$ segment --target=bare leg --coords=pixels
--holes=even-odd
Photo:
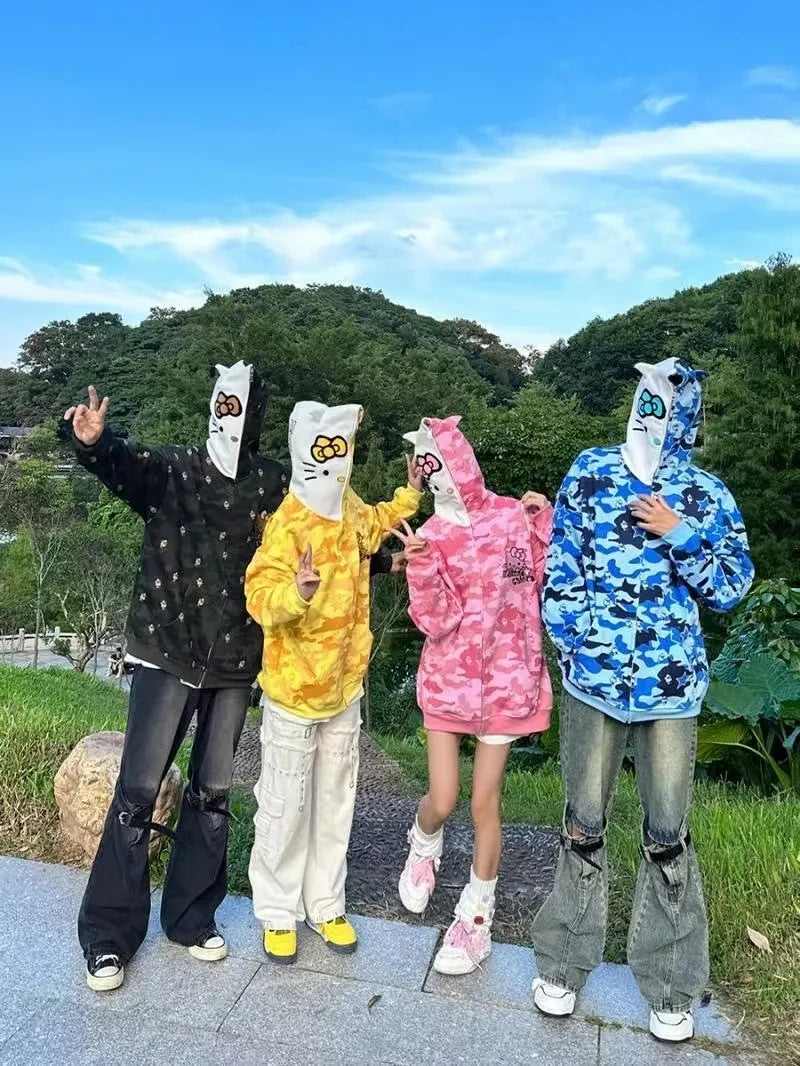
[[[511,745],[507,744],[496,745],[477,742],[475,755],[472,800],[472,813],[475,835],[473,862],[474,873],[481,881],[490,881],[496,878],[502,849],[502,834],[500,812],[500,800],[504,773]]]
[[[459,786],[459,750],[460,734],[433,731],[428,733],[428,750],[429,788],[419,805],[417,817],[418,824],[423,833],[430,835],[436,834],[457,806]]]

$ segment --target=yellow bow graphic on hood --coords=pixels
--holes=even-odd
[[[343,457],[347,454],[348,448],[347,441],[341,436],[337,436],[330,438],[324,435],[318,435],[315,440],[311,448],[311,453],[312,457],[316,462],[323,463],[338,457]]]

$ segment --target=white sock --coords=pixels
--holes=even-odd
[[[471,895],[476,902],[484,904],[493,904],[495,897],[497,881],[497,877],[490,880],[482,880],[478,878],[474,871],[471,867],[470,874],[469,890]]]
[[[417,851],[424,856],[433,856],[437,857],[441,855],[441,851],[443,838],[443,827],[440,827],[434,834],[427,834],[421,829],[417,816],[412,831],[412,837],[414,845]]]
[[[470,880],[463,890],[458,907],[462,914],[472,920],[478,916],[482,917],[483,924],[490,928],[493,919],[495,907],[495,894],[497,878],[490,880],[480,880],[475,874],[473,868],[470,872]]]

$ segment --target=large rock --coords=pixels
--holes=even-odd
[[[107,731],[89,735],[80,741],[62,764],[55,777],[54,788],[62,831],[69,840],[83,849],[89,861],[93,860],[99,844],[107,812],[111,802],[119,772],[124,740],[123,733]],[[152,820],[167,825],[181,797],[182,776],[178,768],[173,764],[169,769],[160,789]],[[149,846],[151,856],[157,852],[164,840],[162,834],[152,833]]]

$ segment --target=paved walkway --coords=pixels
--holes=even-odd
[[[0,1063],[4,1066],[90,1066],[112,1062],[117,1066],[335,1066],[476,1066],[670,1066],[752,1066],[754,1061],[714,1006],[698,1010],[699,1043],[675,1048],[658,1045],[644,1031],[648,1014],[626,967],[605,965],[594,974],[581,999],[579,1015],[568,1021],[542,1018],[530,1005],[533,956],[524,948],[498,945],[480,972],[467,978],[445,979],[431,972],[431,962],[440,935],[437,929],[369,918],[355,919],[362,940],[356,956],[336,957],[312,934],[303,932],[298,966],[280,969],[265,962],[248,899],[230,896],[217,916],[232,948],[229,958],[218,964],[201,964],[160,935],[155,918],[145,945],[129,968],[124,988],[101,996],[87,990],[75,935],[75,921],[86,873],[20,859],[0,858],[0,893],[4,914],[3,946],[0,955]]]

